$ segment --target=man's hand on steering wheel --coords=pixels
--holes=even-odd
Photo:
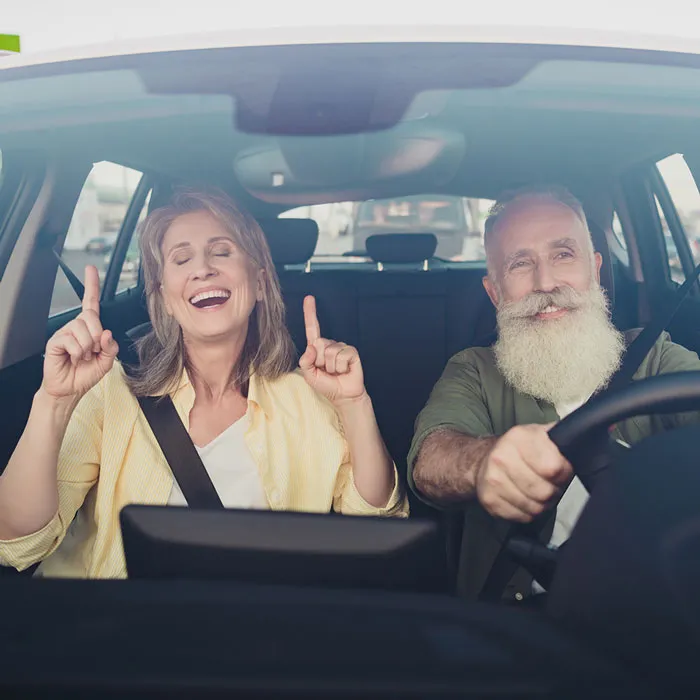
[[[524,425],[514,427],[497,440],[478,468],[476,475],[476,493],[483,507],[493,516],[526,524],[552,506],[573,475],[572,467],[549,437],[548,432],[552,424],[546,425]]]

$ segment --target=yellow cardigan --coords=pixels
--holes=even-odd
[[[58,462],[59,511],[41,531],[9,541],[0,541],[0,563],[22,570],[42,560],[38,575],[58,577],[120,578],[127,576],[119,523],[119,511],[129,503],[166,505],[173,485],[173,475],[145,418],[124,380],[123,368],[118,364],[82,399],[72,415],[60,451]],[[395,487],[387,506],[379,509],[367,503],[355,488],[349,451],[338,416],[331,404],[309,387],[298,372],[292,372],[271,383],[251,377],[248,401],[251,419],[244,439],[260,471],[262,482],[271,509],[323,513],[333,509],[344,514],[408,516],[408,503],[395,471]],[[186,371],[171,398],[184,425],[189,429],[189,414],[196,397]]]

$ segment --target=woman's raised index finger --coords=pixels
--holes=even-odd
[[[82,303],[82,311],[92,310],[99,315],[100,288],[99,287],[99,275],[97,269],[94,265],[87,265],[85,270],[84,293]]]
[[[306,296],[303,303],[304,317],[307,340],[307,344],[311,345],[321,337],[320,329],[320,325],[317,317],[315,296]]]

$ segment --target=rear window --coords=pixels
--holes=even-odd
[[[453,262],[485,260],[483,241],[484,222],[494,200],[443,195],[422,195],[369,200],[358,202],[340,202],[299,207],[280,214],[281,218],[311,218],[319,225],[319,238],[312,262],[367,262],[366,239],[372,234],[418,233],[433,233],[439,239],[435,256],[444,260]]]
[[[467,222],[465,201],[460,198],[445,198],[441,197],[427,198],[407,198],[397,199],[375,200],[359,203],[356,220],[357,226],[382,227],[394,227],[414,229],[437,228],[448,231],[458,231],[464,228]]]

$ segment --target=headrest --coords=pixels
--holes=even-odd
[[[610,303],[614,304],[615,298],[614,279],[612,267],[612,260],[609,246],[605,232],[600,226],[589,218],[588,225],[594,247],[597,252],[601,254],[603,260],[600,275],[600,281],[601,285],[607,293]]]
[[[366,241],[367,254],[376,262],[389,263],[405,263],[420,262],[433,257],[437,247],[437,237],[431,233],[393,233],[391,234],[377,234],[369,236]]]
[[[277,265],[305,264],[313,255],[317,244],[319,233],[318,224],[312,219],[279,218],[260,220],[259,223],[267,239],[273,261]]]

